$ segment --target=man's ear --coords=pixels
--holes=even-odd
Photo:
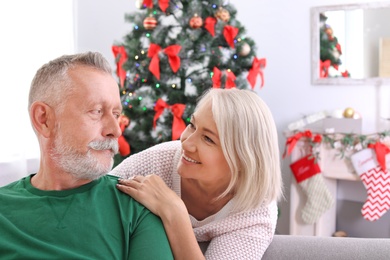
[[[38,133],[42,135],[42,136],[46,138],[50,137],[51,134],[55,126],[54,117],[54,112],[52,108],[46,104],[42,102],[35,102],[31,105],[30,112],[30,116],[32,124]]]

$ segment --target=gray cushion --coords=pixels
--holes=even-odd
[[[263,256],[262,260],[276,259],[313,260],[313,259],[324,260],[333,260],[337,259],[348,260],[358,260],[362,259],[373,260],[390,260],[390,239],[376,238],[362,238],[340,237],[325,237],[303,236],[281,235],[276,235]]]

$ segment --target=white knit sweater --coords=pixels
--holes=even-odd
[[[255,209],[246,212],[232,213],[230,210],[234,199],[229,202],[217,213],[203,220],[199,221],[190,215],[190,217],[196,238],[198,242],[210,241],[209,245],[205,254],[206,259],[260,259],[269,245],[273,237],[276,225],[277,217],[277,205],[275,201],[268,205],[262,205]],[[177,166],[181,156],[181,146],[180,141],[173,141],[163,143],[131,156],[124,161],[109,173],[126,179],[135,175],[142,175],[155,174],[161,177],[169,187],[181,197],[180,178],[177,172]]]

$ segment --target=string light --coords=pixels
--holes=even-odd
[[[141,65],[139,63],[135,63],[136,67],[139,67]]]
[[[148,109],[145,107],[143,107],[143,110],[146,111]]]
[[[214,4],[213,3],[212,8],[216,9],[218,7],[216,6],[218,5]]]
[[[155,88],[159,88],[160,86],[160,84],[158,82],[155,86],[157,87]]]
[[[238,57],[235,53],[233,56],[234,59],[237,59]]]
[[[143,50],[141,50],[141,54],[144,54],[146,52]]]
[[[142,97],[138,97],[138,99],[140,102],[143,98]]]
[[[149,38],[150,37],[150,33],[147,33],[146,36],[147,37]]]
[[[130,92],[128,95],[131,97],[132,95],[133,97],[133,93]]]
[[[172,84],[172,88],[176,88],[176,84]]]
[[[193,81],[191,80],[193,79],[189,78],[186,80],[190,83]]]
[[[212,72],[210,72],[210,77],[213,77],[214,73]]]
[[[137,55],[136,54],[135,59],[138,60],[139,56]]]
[[[139,28],[136,24],[134,27],[137,31]]]

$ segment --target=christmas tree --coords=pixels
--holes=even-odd
[[[346,69],[344,72],[339,72],[339,67],[342,63],[340,56],[342,55],[341,45],[339,44],[338,39],[334,34],[331,26],[325,22],[328,20],[327,16],[321,13],[320,16],[320,78],[343,76],[341,77],[349,77],[350,75]]]
[[[188,123],[195,107],[197,99],[205,90],[212,87],[223,88],[255,88],[257,78],[263,87],[263,70],[267,61],[256,57],[256,47],[254,41],[245,35],[245,29],[235,17],[237,12],[233,5],[217,0],[185,0],[181,1],[167,0],[154,1],[150,0],[137,0],[136,5],[139,10],[124,17],[131,25],[131,31],[123,38],[123,42],[115,43],[112,48],[117,64],[117,72],[124,114],[120,121],[123,132],[120,142],[122,153],[116,157],[116,164],[130,154],[134,154],[161,142],[179,139],[181,133]]]

